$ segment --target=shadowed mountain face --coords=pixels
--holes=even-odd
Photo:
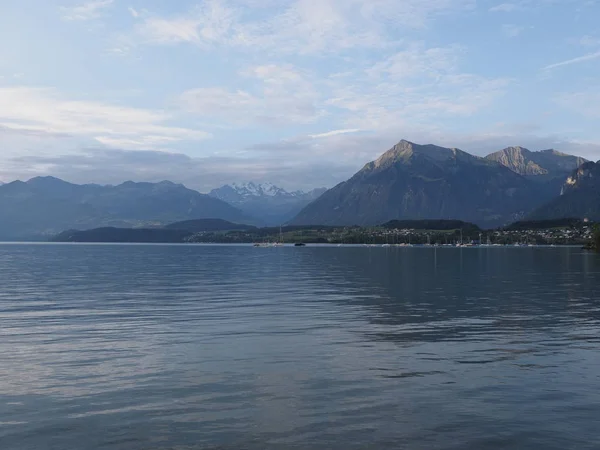
[[[326,189],[315,189],[308,192],[300,191],[289,192],[269,183],[251,183],[226,185],[211,191],[209,195],[224,201],[238,208],[248,214],[260,218],[266,226],[273,226],[286,223],[298,214],[304,207],[324,193]]]
[[[588,218],[595,221],[600,221],[600,160],[598,163],[590,162],[586,162],[577,169],[572,172],[563,185],[561,195],[555,198],[545,205],[533,212],[530,217],[533,219],[554,219],[568,217],[579,218],[581,219]]]
[[[157,226],[183,220],[207,218],[219,218],[239,222],[247,222],[252,220],[239,210],[222,201],[170,182],[152,183],[141,183],[127,182],[117,186],[77,185],[50,177],[32,179],[27,182],[17,181],[0,186],[0,239],[43,239],[67,229],[78,229],[82,230],[107,226],[124,227]]]
[[[368,164],[350,179],[328,191],[298,214],[292,223],[296,224],[367,225],[378,224],[395,219],[458,219],[475,223],[484,227],[503,225],[521,217],[548,199],[543,190],[535,183],[495,161],[474,156],[460,150],[440,147],[433,145],[419,145],[406,141],[402,141],[378,159]]]

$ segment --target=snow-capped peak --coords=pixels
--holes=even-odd
[[[234,183],[229,186],[239,195],[245,197],[262,197],[266,196],[270,197],[281,196],[286,196],[293,195],[281,188],[280,188],[269,182],[262,183],[248,182],[243,183]]]
[[[279,205],[294,203],[298,202],[305,203],[313,200],[323,193],[326,189],[315,189],[309,192],[305,192],[301,190],[290,192],[271,183],[242,182],[244,183],[232,183],[213,190],[208,194],[211,196],[227,202],[236,206],[240,206],[246,204],[258,204],[255,202],[265,202],[270,205],[281,204]]]

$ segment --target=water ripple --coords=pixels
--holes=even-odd
[[[600,449],[595,418],[600,414],[600,360],[597,356],[600,333],[600,259],[572,249],[386,249],[321,247],[258,249],[242,246],[84,245],[0,245],[0,441],[7,449],[318,449],[408,448],[413,449]]]

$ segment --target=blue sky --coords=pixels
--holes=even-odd
[[[169,178],[203,191],[232,181],[270,181],[289,189],[335,185],[403,138],[418,142],[457,147],[481,155],[513,144],[536,150],[554,148],[593,159],[600,159],[600,33],[597,26],[600,10],[599,0],[211,0],[201,1],[131,0],[24,0],[0,3],[0,163],[1,181],[51,174],[76,182],[118,183],[127,179],[155,181]]]

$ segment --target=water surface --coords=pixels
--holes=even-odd
[[[85,245],[12,245],[0,245],[0,447],[4,449],[356,449],[378,448],[423,449],[600,449],[600,257],[573,249],[500,248],[478,249],[360,248],[316,247],[294,248],[258,248],[237,246]]]

